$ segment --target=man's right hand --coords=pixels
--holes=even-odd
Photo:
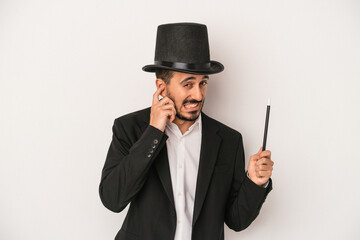
[[[165,97],[160,100],[159,101],[159,96],[161,92],[165,89],[165,85],[161,85],[154,94],[153,96],[153,100],[151,109],[150,120],[150,125],[164,132],[168,118],[170,123],[175,120],[176,112],[174,103],[170,98],[166,97]]]

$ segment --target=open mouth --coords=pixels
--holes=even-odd
[[[189,111],[194,111],[199,109],[200,103],[186,103],[188,104],[184,104],[184,108]]]

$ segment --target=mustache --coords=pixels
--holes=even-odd
[[[193,104],[197,103],[201,103],[203,101],[198,101],[193,99],[191,100],[186,100],[182,103],[184,104],[191,103],[195,103]]]

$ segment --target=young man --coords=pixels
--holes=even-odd
[[[209,75],[221,72],[224,68],[221,63],[210,60],[206,25],[191,23],[161,24],[158,29],[154,64],[145,66],[143,70],[156,73],[156,84],[157,90],[154,94],[151,107],[117,118],[114,123],[112,140],[103,170],[99,190],[101,199],[105,207],[115,212],[121,212],[130,202],[130,207],[123,224],[115,239],[123,240],[127,239],[156,240],[168,239],[185,240],[215,240],[224,239],[224,222],[235,231],[243,230],[256,218],[267,195],[272,188],[271,176],[273,167],[270,151],[261,151],[250,157],[247,173],[244,171],[245,163],[242,137],[240,133],[209,117],[202,110],[205,99]]]

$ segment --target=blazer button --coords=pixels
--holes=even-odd
[[[153,142],[154,144],[158,144],[158,140],[156,139],[154,139]]]
[[[151,154],[148,154],[147,157],[150,158],[151,156]]]
[[[150,146],[154,149],[156,148],[156,145],[154,145]]]

